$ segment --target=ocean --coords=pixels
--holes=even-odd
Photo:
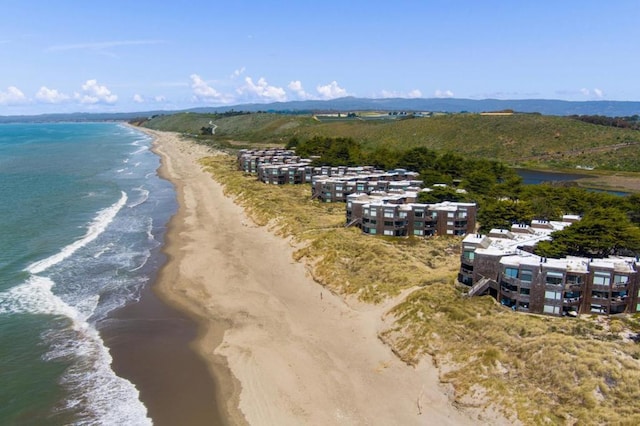
[[[149,284],[162,261],[160,250],[166,223],[177,208],[174,188],[169,182],[158,177],[159,157],[150,151],[151,137],[118,123],[47,123],[43,124],[1,124],[0,130],[0,424],[107,424],[148,425],[151,421],[134,385],[113,373],[109,351],[99,332],[108,323],[110,313],[138,299],[144,286]]]

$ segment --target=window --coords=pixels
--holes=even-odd
[[[375,235],[377,231],[376,230],[375,228],[370,228],[369,230],[369,234],[374,235]]]
[[[453,235],[454,234],[454,230],[450,229],[447,229],[446,233],[449,235]]]
[[[458,217],[459,219],[463,219],[467,218],[467,211],[459,211],[458,213]]]
[[[394,211],[392,210],[385,210],[384,213],[384,217],[387,218],[393,218],[394,216]]]
[[[448,212],[447,215],[448,218],[454,218],[454,214],[455,216],[454,212]]]
[[[420,236],[424,235],[424,231],[419,229],[417,229],[413,231],[413,234],[419,236]]]
[[[384,221],[384,226],[393,226],[393,221]]]
[[[425,224],[421,221],[415,221],[414,223],[414,227],[418,228],[419,227],[423,227],[424,225]]]
[[[629,277],[625,275],[616,275],[618,274],[614,275],[614,284],[627,284],[629,279]]]
[[[520,288],[520,294],[523,295],[530,295],[530,289],[526,288]]]
[[[394,234],[393,230],[384,230],[384,235],[389,236],[393,236]]]
[[[520,273],[520,280],[524,282],[531,282],[532,280],[532,271],[528,270],[521,270]]]
[[[452,221],[447,221],[447,226],[454,226],[454,222]]]
[[[545,299],[558,300],[562,299],[561,298],[561,292],[547,291],[545,291]]]
[[[583,277],[579,275],[567,274],[566,279],[567,284],[574,285],[581,285],[583,280],[582,278]]]
[[[399,217],[402,218],[406,218],[407,216],[407,212],[399,212]]]
[[[475,256],[475,251],[471,250],[465,250],[463,253],[463,258],[466,259],[470,260],[474,260]]]
[[[562,284],[563,278],[563,274],[560,272],[547,271],[546,276],[546,281],[544,281],[548,284],[554,285],[558,285]]]
[[[420,210],[418,210],[414,211],[415,218],[416,217],[423,217],[424,215],[424,211]]]
[[[518,269],[513,267],[506,267],[504,273],[505,276],[508,277],[513,278],[517,278],[518,276]]]
[[[544,313],[553,314],[559,314],[560,310],[559,312],[560,307],[558,306],[544,305],[543,311]]]
[[[610,274],[606,272],[596,272],[594,273],[593,284],[596,285],[603,285],[607,286],[610,285]]]

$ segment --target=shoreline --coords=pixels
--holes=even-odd
[[[378,337],[388,305],[370,305],[349,301],[331,293],[311,278],[304,264],[293,261],[290,242],[253,223],[232,199],[224,195],[222,186],[197,162],[202,157],[214,155],[208,148],[179,138],[176,134],[138,129],[154,136],[154,151],[162,157],[161,175],[177,186],[179,211],[170,221],[163,250],[168,257],[153,288],[162,300],[196,320],[200,331],[192,346],[207,363],[209,371],[219,384],[218,395],[219,406],[232,424],[425,424],[476,424],[480,421],[495,424],[511,424],[498,414],[484,409],[460,409],[451,402],[452,389],[440,383],[438,370],[428,358],[413,366],[406,365]]]

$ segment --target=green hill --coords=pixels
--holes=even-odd
[[[208,114],[183,113],[174,115],[158,116],[145,123],[148,128],[196,134],[211,121],[217,125],[216,134],[210,138],[222,141],[240,141],[250,143],[284,144],[292,137],[306,139],[315,136],[350,137],[361,143],[365,152],[383,146],[393,150],[400,150],[420,146],[443,151],[452,151],[472,157],[497,159],[514,166],[572,168],[583,166],[606,170],[640,171],[640,131],[590,124],[567,117],[549,116],[534,114],[492,115],[470,114],[456,114],[419,118],[393,119],[366,119],[358,118],[328,119],[307,115],[294,115],[259,113],[243,114]]]

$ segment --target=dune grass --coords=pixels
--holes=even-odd
[[[640,332],[640,316],[560,318],[515,313],[500,306],[491,297],[465,298],[465,288],[454,283],[458,266],[460,238],[390,238],[366,236],[354,228],[345,228],[344,205],[323,203],[310,199],[310,185],[273,186],[260,183],[253,176],[237,171],[232,156],[219,155],[203,160],[203,164],[258,224],[269,226],[283,236],[291,238],[298,248],[294,257],[308,264],[316,280],[338,294],[355,296],[364,302],[381,303],[409,289],[408,295],[387,313],[389,328],[380,332],[380,337],[407,363],[416,364],[428,354],[440,368],[440,379],[454,386],[456,403],[464,405],[501,407],[508,416],[514,413],[523,424],[640,424],[640,345],[636,342]]]

